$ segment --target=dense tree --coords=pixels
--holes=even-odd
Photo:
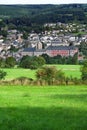
[[[78,64],[78,54],[76,53],[73,57],[71,56],[67,57],[63,57],[60,55],[56,55],[58,56],[51,57],[46,54],[44,54],[43,53],[42,58],[43,56],[46,61],[46,64]]]
[[[5,77],[7,73],[2,70],[0,70],[0,80],[5,78]]]
[[[40,56],[38,57],[34,56],[32,57],[28,56],[24,56],[23,58],[22,56],[22,60],[21,58],[19,66],[25,68],[36,69],[44,65],[45,63],[45,59],[44,58]]]
[[[9,30],[16,29],[17,28],[15,24],[11,23],[8,24],[8,28]]]
[[[78,53],[74,54],[74,56],[72,58],[72,64],[78,64]]]
[[[0,35],[4,36],[2,37],[7,37],[7,33],[8,34],[6,30],[1,30],[0,33]]]
[[[37,70],[36,75],[37,79],[41,80],[45,80],[47,83],[51,85],[51,83],[52,85],[55,80],[61,81],[64,80],[65,76],[65,75],[61,70],[57,70],[57,68],[53,66],[45,66]]]
[[[49,65],[50,57],[46,54],[42,54],[41,56],[45,59],[47,65],[48,63]]]
[[[1,18],[0,21],[0,32],[4,26],[5,28],[5,24],[3,20]]]
[[[31,58],[30,56],[23,56],[21,60],[20,61],[19,66],[25,68],[29,68],[30,64]]]
[[[87,60],[86,60],[81,68],[81,76],[83,81],[87,80]]]
[[[59,21],[63,23],[78,22],[83,23],[87,23],[87,4],[83,5],[75,4],[77,5],[71,4],[73,5],[69,4],[71,5],[14,5],[16,6],[10,5],[11,6],[7,5],[8,6],[1,5],[0,8],[0,15],[3,20],[4,18],[4,21],[1,21],[0,24],[0,29],[6,24],[7,24],[9,29],[14,29],[16,28],[22,31],[25,30],[27,32],[29,32],[33,30],[38,33],[44,31],[44,28],[41,26],[45,23],[57,23]],[[51,30],[51,28],[46,27],[47,30]]]
[[[57,74],[57,69],[53,67],[46,66],[44,67],[43,67],[36,72],[36,75],[37,79],[44,80],[48,82],[50,85],[52,82],[54,78],[55,80],[56,72]]]
[[[23,34],[22,38],[24,39],[28,39],[28,33],[27,32],[23,32]]]
[[[35,57],[35,61],[39,62],[38,63],[39,68],[40,67],[44,65],[46,63],[45,59],[41,56],[37,56],[39,57]]]
[[[81,42],[79,47],[79,51],[83,53],[83,55],[87,56],[87,43],[83,42]]]
[[[5,61],[5,67],[9,67],[7,68],[14,67],[16,64],[16,59],[13,57],[7,57]]]
[[[0,68],[4,68],[5,66],[5,60],[2,58],[0,58]]]

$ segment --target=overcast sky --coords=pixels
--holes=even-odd
[[[87,3],[87,0],[0,0],[0,4],[63,4],[76,3]]]

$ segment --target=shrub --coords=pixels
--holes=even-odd
[[[0,80],[6,78],[4,77],[8,74],[2,70],[0,70]]]
[[[81,77],[83,81],[87,80],[87,62],[86,60],[81,68]]]
[[[41,81],[45,80],[48,84],[49,85],[55,84],[54,83],[56,79],[57,82],[57,80],[62,83],[63,82],[65,78],[65,74],[60,70],[57,70],[56,67],[53,66],[49,67],[51,66],[47,66],[43,67],[37,70],[36,75],[36,76],[38,80],[43,80]]]

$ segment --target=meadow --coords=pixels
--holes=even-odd
[[[21,68],[10,68],[12,69],[8,68],[4,68],[6,69],[2,69],[6,72],[7,72],[7,76],[6,76],[5,80],[9,80],[14,79],[20,77],[26,77],[34,79],[37,77],[35,76],[36,70],[25,69]],[[53,65],[51,66],[56,66],[58,70],[59,69],[61,69],[64,73],[65,71],[65,75],[69,77],[74,77],[81,78],[80,65]]]
[[[0,86],[0,130],[87,130],[87,87],[85,86],[49,86],[38,87],[36,86],[32,87],[26,86]]]
[[[68,85],[62,86],[64,85],[54,86],[20,86],[16,85],[16,86],[11,85],[13,86],[6,85],[8,86],[3,85],[5,86],[0,86],[0,130],[87,130],[87,87],[84,85],[77,86],[79,85],[73,86]],[[5,80],[9,80],[14,79],[20,77],[27,77],[35,79],[35,74],[36,70],[17,68],[10,69],[6,68],[7,69],[2,69],[7,72],[7,76],[6,76]],[[81,78],[80,67],[79,65],[54,65],[59,69],[60,69],[65,72],[65,75],[69,77],[71,76],[74,77]]]

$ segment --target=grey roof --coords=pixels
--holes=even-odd
[[[24,48],[23,52],[33,52],[37,49],[34,47],[33,48],[31,47],[27,48]]]
[[[45,49],[39,49],[35,50],[35,52],[45,52],[47,50]]]
[[[49,47],[45,50],[75,50],[77,48],[74,46],[47,46]]]

